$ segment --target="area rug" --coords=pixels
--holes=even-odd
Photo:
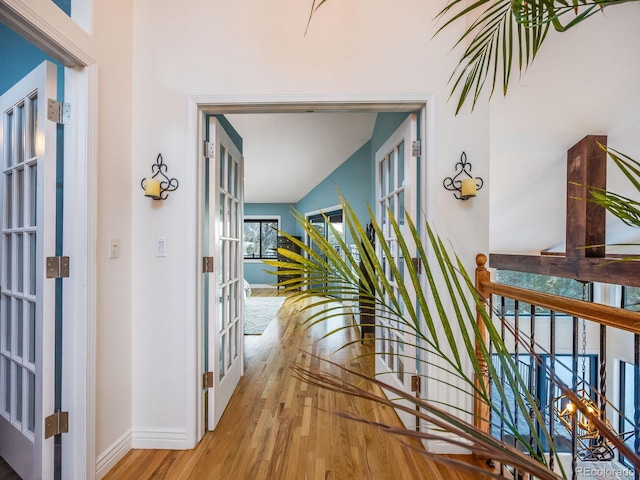
[[[245,335],[258,335],[262,334],[270,322],[276,315],[278,311],[284,302],[284,298],[280,297],[248,297],[245,302],[244,331]]]

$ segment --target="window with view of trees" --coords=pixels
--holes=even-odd
[[[244,259],[272,259],[277,258],[277,234],[279,227],[279,220],[276,218],[263,218],[257,219],[245,218],[244,223]]]
[[[585,284],[573,279],[537,274],[504,270],[496,270],[496,281],[505,284],[571,298],[578,299],[588,300],[589,296],[589,292],[585,289]],[[505,314],[513,314],[515,310],[512,299],[506,299]],[[520,314],[528,314],[530,310],[530,305],[520,303],[519,308]],[[536,314],[548,314],[547,310],[536,307]]]

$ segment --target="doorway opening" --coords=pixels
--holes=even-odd
[[[297,99],[280,98],[269,100],[262,97],[259,101],[250,98],[226,99],[222,100],[214,97],[190,97],[189,113],[190,129],[193,133],[190,158],[196,159],[189,166],[190,170],[188,177],[192,184],[194,208],[193,221],[199,227],[193,232],[194,258],[199,259],[204,254],[203,237],[204,228],[203,224],[204,188],[201,180],[204,172],[201,147],[206,138],[207,116],[216,115],[232,116],[265,114],[270,115],[284,114],[343,113],[418,113],[421,120],[419,137],[425,141],[423,158],[428,158],[431,145],[426,139],[430,138],[431,123],[428,119],[433,118],[429,94],[411,96],[403,95],[384,95],[358,99],[334,97]],[[204,419],[205,403],[205,395],[198,380],[194,389],[194,379],[201,379],[205,373],[204,365],[206,336],[210,333],[205,327],[203,307],[205,300],[205,281],[201,272],[195,269],[193,273],[196,279],[194,323],[190,325],[187,337],[189,348],[196,346],[196,359],[188,367],[192,374],[186,376],[187,381],[186,390],[191,398],[194,409],[190,427],[194,445],[200,440],[206,431]],[[429,166],[426,162],[420,172],[423,185],[428,174]],[[306,209],[302,213],[307,213],[321,209],[327,209],[327,204]],[[420,200],[424,206],[427,198],[424,191]],[[372,186],[374,181],[373,175],[369,180]],[[251,166],[244,171],[249,175]],[[373,158],[371,167],[373,173]],[[336,203],[334,199],[331,205]]]

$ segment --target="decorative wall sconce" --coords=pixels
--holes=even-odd
[[[141,184],[142,189],[145,191],[145,196],[152,198],[154,200],[165,200],[168,196],[168,192],[174,192],[178,187],[179,183],[176,178],[169,178],[166,174],[168,166],[163,163],[163,159],[161,154],[158,154],[157,159],[155,164],[152,164],[152,171],[153,175],[142,179]],[[164,180],[155,178],[159,175],[163,176]]]
[[[454,191],[454,196],[460,200],[467,200],[476,196],[477,190],[481,189],[483,185],[483,180],[479,177],[472,177],[471,174],[472,165],[467,160],[466,154],[464,151],[461,156],[461,160],[455,164],[455,171],[458,172],[454,177],[448,177],[444,179],[443,184],[444,188],[451,191]],[[459,178],[462,174],[463,178]]]

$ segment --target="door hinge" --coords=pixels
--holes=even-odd
[[[416,140],[412,141],[412,156],[414,157],[418,157],[422,155],[422,144],[421,140]]]
[[[53,257],[46,257],[46,274],[47,278],[69,278],[69,265],[70,261],[69,257],[65,256],[57,256]]]
[[[205,141],[204,144],[204,157],[209,159],[213,159],[215,156],[215,143],[213,142]]]
[[[45,418],[45,426],[44,430],[45,436],[45,440],[53,436],[64,433],[68,433],[69,412],[58,411],[53,414]]]
[[[214,376],[213,372],[205,372],[203,375],[203,388],[213,388],[214,386]]]
[[[203,273],[210,273],[214,272],[214,257],[203,257]]]
[[[71,119],[71,107],[70,103],[65,103],[57,101],[52,99],[48,99],[47,119],[54,122],[58,124],[66,124],[70,123]]]
[[[412,375],[411,378],[411,391],[415,393],[420,393],[421,389],[421,380],[419,376],[417,375]]]
[[[418,275],[422,273],[422,263],[421,258],[417,257],[418,258],[413,258],[411,259],[414,269]]]

